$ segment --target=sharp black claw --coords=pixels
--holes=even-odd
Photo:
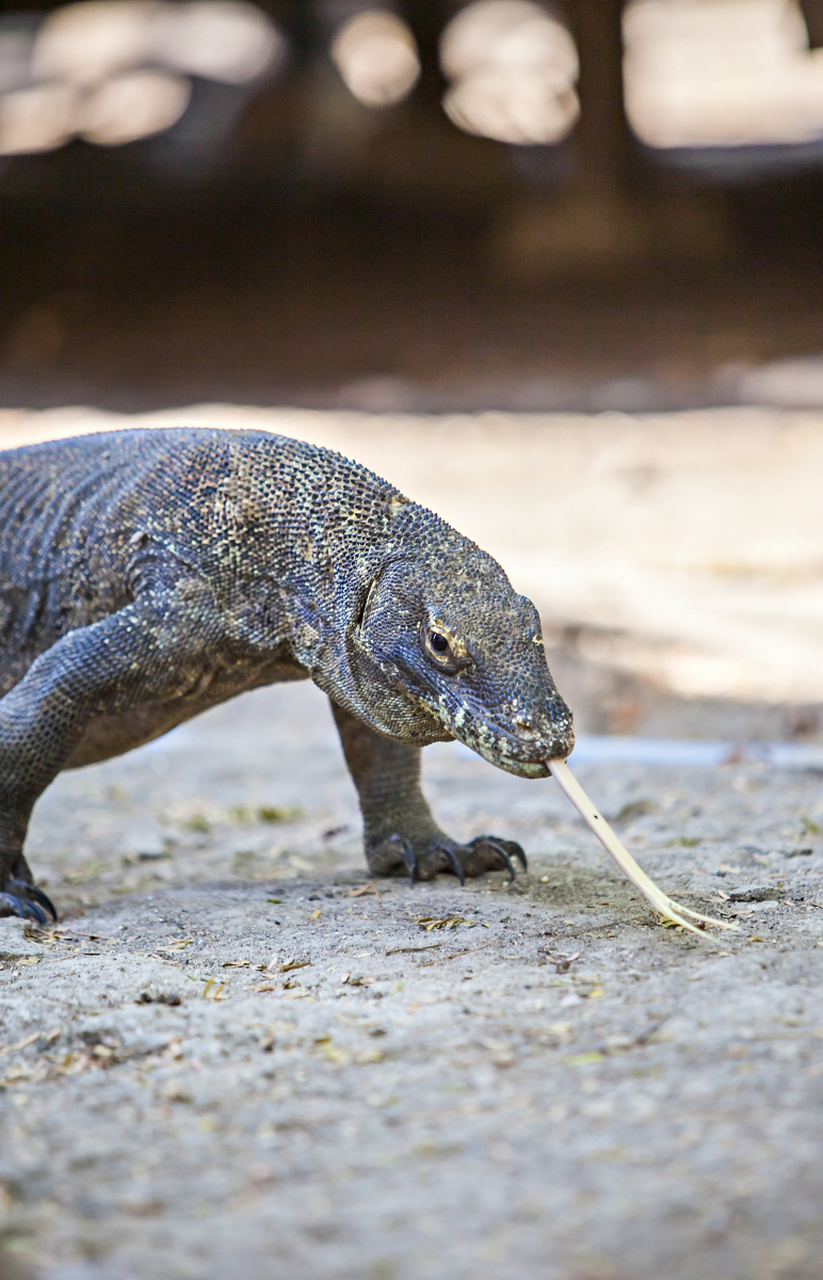
[[[441,851],[446,855],[450,868],[460,881],[461,886],[465,886],[465,880],[463,868],[454,850],[441,843],[436,843],[431,846],[432,849],[436,849]]]
[[[518,859],[522,866],[525,872],[528,870],[528,862],[527,857],[523,849],[515,842],[509,842],[514,857]]]
[[[35,903],[4,892],[0,894],[0,907],[4,906],[9,909],[2,913],[6,915],[10,914],[23,919],[32,919],[42,925],[47,925],[47,918],[41,907]]]
[[[512,882],[516,880],[516,873],[512,862],[507,852],[499,849],[499,853],[504,863],[509,875],[509,881]]]
[[[408,839],[398,834],[394,834],[389,839],[389,843],[395,843],[400,845],[401,852],[410,877],[410,883],[414,885],[417,878],[417,860],[413,849]]]
[[[495,850],[509,874],[510,882],[516,880],[516,873],[511,859],[507,851],[503,846],[501,842],[492,838],[485,838],[484,843]]]
[[[31,886],[29,892],[32,898],[51,915],[53,921],[57,922],[57,911],[50,899],[44,892],[35,886]]]
[[[12,879],[11,883],[21,888],[32,902],[37,904],[50,914],[56,923],[57,918],[57,913],[53,904],[47,895],[36,886],[20,880],[15,877]],[[44,916],[42,923],[47,923]]]

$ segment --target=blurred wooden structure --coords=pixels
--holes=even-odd
[[[422,383],[436,387],[412,402],[424,406],[507,404],[511,407],[624,406],[626,389],[650,370],[674,370],[671,404],[698,380],[711,386],[691,399],[715,395],[715,370],[823,349],[822,150],[785,147],[778,172],[753,148],[739,148],[733,173],[721,155],[711,172],[640,145],[628,126],[623,101],[621,23],[623,0],[554,0],[577,42],[581,117],[569,138],[556,146],[513,146],[460,132],[445,115],[438,43],[460,0],[395,0],[417,41],[423,71],[410,97],[383,112],[369,109],[350,95],[328,55],[334,26],[368,0],[258,0],[289,38],[290,57],[281,75],[251,88],[195,82],[191,110],[166,134],[111,149],[75,142],[49,154],[0,158],[0,404],[103,400],[123,406],[211,396],[244,400],[337,394],[368,407]],[[801,0],[813,46],[823,45],[823,0]],[[563,387],[596,377],[619,390],[577,400]],[[47,0],[26,0],[29,10],[55,9]]]

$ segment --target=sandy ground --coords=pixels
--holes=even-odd
[[[251,694],[120,760],[62,776],[38,804],[29,842],[30,863],[64,915],[58,928],[41,932],[0,920],[0,1237],[7,1249],[0,1273],[37,1270],[50,1280],[515,1280],[819,1280],[823,1232],[823,994],[823,803],[819,775],[731,761],[715,771],[616,764],[579,767],[581,779],[644,866],[667,891],[741,926],[700,940],[659,927],[551,783],[510,779],[453,744],[426,751],[426,787],[443,826],[461,838],[486,829],[522,841],[531,866],[511,887],[497,874],[461,888],[449,877],[413,889],[400,880],[370,884],[361,855],[357,808],[324,698],[308,684]],[[297,415],[305,428],[374,465],[496,551],[518,583],[574,621],[596,582],[597,550],[637,566],[632,584],[663,582],[643,546],[667,563],[697,555],[687,521],[664,542],[664,514],[678,520],[676,468],[665,459],[689,438],[685,420],[581,420],[591,463],[569,420],[411,422]],[[766,574],[748,502],[730,503],[723,554],[751,554],[727,595],[703,591],[712,576],[683,572],[713,621],[699,642],[716,659],[731,610],[754,637],[770,615],[779,640],[781,601],[801,601],[789,632],[813,651],[818,564],[809,485],[823,422],[805,415],[756,418],[747,445],[738,419],[696,417],[691,469],[702,518],[719,520],[733,462],[752,455],[750,500],[762,500],[779,463],[784,468],[772,501],[788,538],[769,564],[806,566],[802,580]],[[661,494],[611,509],[622,532],[612,548],[601,508],[588,506],[594,531],[575,561],[569,529],[584,529],[586,510],[569,487],[576,473],[590,500],[620,491],[608,472],[608,436],[619,458],[658,452]],[[617,577],[610,600],[622,634],[689,646],[688,597],[635,629]],[[4,440],[72,429],[76,415],[6,415]],[[772,698],[793,678],[798,699],[818,697],[777,647]],[[526,497],[554,493],[559,524]],[[534,551],[565,536],[569,562]],[[561,595],[568,563],[590,578]],[[738,671],[760,670],[741,640]],[[628,540],[632,518],[647,528]]]
[[[55,1280],[344,1278],[391,1280],[458,1278],[803,1280],[820,1277],[823,1101],[823,808],[818,777],[732,764],[715,771],[593,766],[580,773],[637,856],[667,890],[741,924],[741,931],[700,940],[658,927],[550,782],[512,780],[452,745],[428,751],[427,788],[444,826],[460,836],[488,828],[522,840],[531,868],[509,888],[500,874],[460,888],[449,877],[412,889],[400,880],[369,885],[360,851],[354,799],[322,695],[303,685],[251,694],[131,756],[60,778],[38,807],[30,842],[31,862],[68,916],[56,930],[30,935],[20,922],[0,922],[0,1224],[7,1246]]]

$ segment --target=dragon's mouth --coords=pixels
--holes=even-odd
[[[491,764],[508,773],[527,778],[543,778],[549,775],[548,760],[560,756],[564,757],[572,750],[573,736],[555,739],[524,742],[516,736],[490,727],[481,723],[470,725],[452,723],[450,728],[456,738]]]
[[[466,703],[458,704],[443,690],[419,688],[413,692],[399,683],[394,686],[415,705],[416,711],[445,729],[449,737],[456,739],[496,767],[515,775],[530,778],[541,778],[549,775],[547,760],[570,755],[574,745],[574,732],[570,713],[565,707],[556,720],[541,715],[535,724],[532,720],[511,722],[503,718],[497,722],[484,716],[483,709]],[[432,734],[432,741],[442,737]]]
[[[541,778],[549,776],[549,771],[545,758],[537,760],[532,757],[523,757],[512,754],[485,750],[468,741],[468,745],[490,763],[504,771],[524,778]]]

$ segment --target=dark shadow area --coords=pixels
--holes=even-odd
[[[281,74],[249,87],[194,80],[191,105],[177,125],[154,138],[114,148],[77,141],[50,153],[0,158],[0,400],[41,407],[79,400],[125,410],[213,399],[429,410],[474,408],[636,410],[738,401],[740,368],[823,349],[820,144],[771,148],[765,167],[748,147],[685,155],[656,153],[632,140],[618,101],[593,91],[614,59],[614,17],[620,5],[602,5],[593,19],[582,0],[567,10],[581,53],[581,124],[558,146],[512,146],[460,132],[443,114],[436,42],[452,6],[420,3],[403,7],[421,49],[422,77],[409,99],[379,112],[354,100],[330,62],[326,10],[269,5],[289,38],[290,58]]]

